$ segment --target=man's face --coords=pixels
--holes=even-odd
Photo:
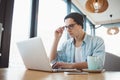
[[[65,26],[68,32],[71,37],[75,37],[79,35],[82,29],[82,27],[75,22],[72,18],[67,18],[65,21],[66,26],[65,24]]]

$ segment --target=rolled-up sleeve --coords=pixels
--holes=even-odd
[[[64,43],[59,46],[61,47],[58,47],[57,52],[57,56],[55,60],[61,62],[66,62],[67,61],[66,58],[66,52],[65,54],[66,46],[66,42],[64,42]]]
[[[66,41],[62,44],[61,43],[57,50],[57,56],[55,60],[61,62],[73,62],[74,56],[74,44],[72,43],[73,41],[73,39],[70,39]]]

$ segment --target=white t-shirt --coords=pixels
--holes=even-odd
[[[81,50],[81,46],[79,47],[75,47],[75,62],[81,62],[81,56],[82,58]]]

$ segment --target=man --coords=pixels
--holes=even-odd
[[[95,36],[88,35],[88,34],[84,32],[83,27],[83,16],[81,14],[77,13],[73,12],[75,13],[71,13],[67,15],[64,19],[64,21],[66,25],[64,27],[60,27],[56,30],[55,31],[55,36],[52,49],[50,55],[50,60],[52,63],[56,62],[53,66],[53,68],[70,68],[83,69],[88,67],[87,62],[87,56],[97,56],[99,61],[98,61],[100,65],[99,68],[103,67],[105,58],[105,48],[103,39],[99,37]],[[58,44],[62,35],[63,32],[66,27],[67,31],[71,37],[71,38],[64,42],[60,48],[58,50]]]

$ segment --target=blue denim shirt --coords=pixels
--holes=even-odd
[[[81,46],[82,50],[82,57],[81,61],[83,62],[87,62],[87,56],[97,56],[99,58],[99,62],[100,63],[97,63],[102,65],[99,67],[103,67],[105,58],[105,47],[103,39],[99,37],[95,36],[93,36],[86,34],[84,38]],[[75,49],[74,40],[75,39],[71,38],[69,39],[61,45],[61,46],[57,51],[57,56],[55,60],[55,61],[66,62],[70,63],[74,63],[75,59],[74,55],[75,57]]]

